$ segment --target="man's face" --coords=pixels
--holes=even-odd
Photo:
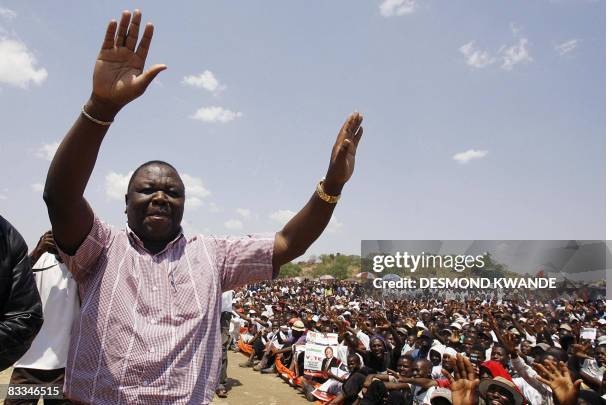
[[[384,343],[379,339],[373,339],[370,344],[370,348],[373,353],[378,357],[382,356],[384,352]]]
[[[448,353],[445,353],[443,356],[442,362],[442,366],[445,370],[450,371],[454,369],[454,360],[452,356]]]
[[[347,360],[347,365],[350,372],[353,372],[360,368],[360,361],[358,357],[356,356],[349,356]]]
[[[439,365],[441,361],[441,356],[439,352],[431,350],[429,354],[429,358],[433,365],[434,366],[435,366]]]
[[[494,347],[491,353],[491,360],[493,360],[505,365],[508,363],[508,357],[506,351],[501,347],[498,346]]]
[[[491,385],[486,394],[486,401],[487,405],[513,405],[513,399],[512,395],[508,389],[495,385]]]
[[[469,353],[470,352],[472,347],[474,346],[475,342],[474,338],[471,336],[467,336],[464,340],[463,344],[465,353]]]
[[[185,197],[185,191],[183,183],[176,171],[166,165],[152,164],[139,170],[136,174],[126,196],[126,210],[129,226],[143,242],[168,242],[174,238],[179,231],[184,209]]]
[[[411,362],[407,358],[403,358],[398,361],[397,366],[397,370],[400,375],[405,377],[409,377],[412,371]]]
[[[417,378],[430,378],[431,376],[431,363],[428,362],[430,361],[424,360],[420,360],[416,362],[414,369],[414,377]]]
[[[598,346],[595,352],[595,359],[597,363],[597,365],[601,367],[606,365],[606,351],[605,346]]]

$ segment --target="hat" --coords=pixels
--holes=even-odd
[[[453,328],[460,329],[458,330],[462,329],[462,327],[459,322],[454,322],[452,323],[451,323],[450,327]]]
[[[596,339],[596,341],[598,346],[602,345],[606,345],[606,335],[603,335]]]
[[[429,398],[432,400],[436,398],[442,398],[447,400],[449,405],[453,404],[452,403],[452,395],[451,391],[447,388],[444,388],[436,387],[432,393],[431,397]]]
[[[572,332],[572,330],[571,326],[565,323],[564,324],[560,324],[562,325],[558,328],[561,329],[563,329],[567,331]]]
[[[508,391],[512,395],[512,399],[515,405],[522,405],[524,401],[524,398],[520,392],[516,388],[514,384],[506,379],[498,376],[493,379],[483,379],[480,383],[478,387],[481,396],[485,397],[487,392],[491,386],[496,386],[501,387]]]
[[[408,332],[405,328],[399,327],[400,328],[396,328],[396,331],[401,334],[406,335],[408,334]]]
[[[536,344],[536,347],[538,347],[545,351],[547,351],[551,346],[545,343],[540,343]]]
[[[304,331],[305,329],[304,323],[300,320],[297,320],[293,323],[292,328],[293,330],[298,331]]]
[[[606,325],[606,319],[602,318],[597,321],[597,322],[602,325]]]
[[[249,310],[249,314],[256,314],[256,311],[254,310]]]
[[[427,329],[425,325],[422,321],[418,321],[416,324],[417,329],[418,328]]]

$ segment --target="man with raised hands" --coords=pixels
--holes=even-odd
[[[150,23],[145,26],[143,35],[138,44],[141,13],[137,10],[132,13],[124,11],[119,22],[110,21],[94,68],[92,93],[59,147],[49,169],[44,194],[56,242],[62,257],[78,283],[82,309],[73,326],[65,379],[65,396],[78,403],[206,404],[211,402],[217,385],[221,355],[220,315],[222,292],[244,284],[275,277],[281,265],[303,254],[324,230],[330,219],[342,189],[353,173],[356,149],[363,132],[361,113],[352,113],[342,127],[334,144],[327,173],[305,206],[275,235],[227,239],[199,236],[187,238],[182,232],[181,223],[185,200],[185,187],[176,169],[164,161],[150,161],[138,167],[130,180],[126,196],[127,227],[120,230],[112,228],[97,217],[83,195],[105,135],[121,109],[146,91],[147,87],[166,65],[154,65],[145,71],[145,64],[154,29]]]

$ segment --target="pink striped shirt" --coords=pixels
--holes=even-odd
[[[187,239],[182,233],[157,254],[151,255],[131,229],[115,230],[95,217],[92,229],[74,256],[61,255],[78,282],[82,305],[80,314],[73,324],[64,385],[65,396],[79,402],[102,404],[207,404],[212,401],[217,384],[221,359],[220,310],[222,292],[255,281],[273,278],[272,261],[274,236],[226,239],[198,236]]]

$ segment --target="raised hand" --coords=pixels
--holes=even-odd
[[[36,263],[40,257],[46,252],[54,254],[58,254],[58,252],[53,235],[52,231],[46,231],[41,237],[38,242],[36,246],[30,254],[32,265]]]
[[[363,133],[363,129],[361,125],[363,117],[360,113],[354,112],[347,119],[340,130],[332,151],[329,167],[325,179],[324,189],[329,194],[335,195],[339,194],[342,187],[350,178],[354,169],[356,149]]]
[[[472,365],[469,359],[457,353],[454,371],[454,376],[442,368],[442,372],[447,379],[451,382],[452,402],[453,405],[474,405],[478,403],[478,386],[480,381],[476,378],[476,374]]]
[[[118,112],[121,108],[144,93],[147,87],[160,72],[167,68],[161,64],[155,65],[144,72],[145,64],[154,29],[153,24],[147,23],[142,37],[137,47],[141,17],[140,10],[135,10],[133,14],[128,11],[123,12],[119,23],[113,20],[109,22],[101,49],[96,60],[93,77],[92,101],[104,105],[110,114]],[[99,119],[106,119],[106,116]]]
[[[577,402],[581,380],[573,382],[571,378],[571,375],[565,363],[560,362],[558,366],[549,360],[545,360],[544,365],[536,363],[534,364],[534,368],[539,376],[536,377],[539,381],[547,385],[552,389],[555,402],[558,405],[575,405]]]
[[[504,347],[508,353],[511,358],[516,358],[518,355],[517,344],[515,336],[509,332],[505,332],[502,336],[498,336],[500,342]]]

